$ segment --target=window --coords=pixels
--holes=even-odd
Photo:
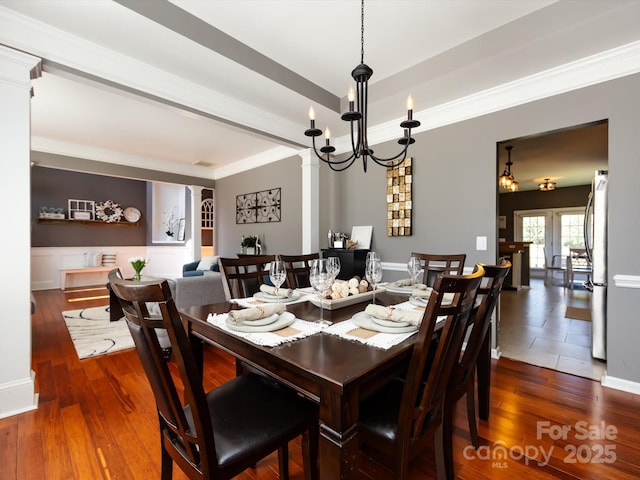
[[[530,249],[530,269],[543,269],[545,262],[545,250],[549,261],[554,255],[567,256],[570,248],[584,248],[583,228],[584,222],[584,208],[567,208],[521,211],[514,212],[514,222],[515,228],[514,237],[516,241],[532,242]]]

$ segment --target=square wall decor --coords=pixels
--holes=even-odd
[[[276,188],[257,192],[236,196],[236,224],[258,223],[281,222],[281,188]]]
[[[412,183],[413,173],[412,158],[407,158],[402,164],[396,167],[388,167],[386,172],[387,184],[387,236],[408,236],[412,235]]]

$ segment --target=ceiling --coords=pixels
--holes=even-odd
[[[0,0],[0,44],[43,58],[43,76],[33,81],[32,118],[32,148],[36,150],[213,179],[294,155],[308,147],[306,112],[311,104],[317,110],[317,126],[330,125],[334,138],[346,135],[348,126],[338,118],[350,81],[350,73],[360,57],[360,3],[356,0],[225,0],[210,1],[66,0]],[[572,0],[367,0],[365,7],[364,60],[375,72],[370,85],[370,126],[400,134],[399,122],[404,115],[404,99],[411,93],[416,104],[414,116],[424,123],[417,132],[499,108],[491,105],[477,111],[478,101],[457,117],[444,115],[463,102],[530,79],[542,72],[556,72],[575,62],[637,42],[640,36],[634,19],[640,11],[640,2],[617,0],[579,2]],[[522,140],[513,150],[514,172],[523,189],[525,179],[556,178],[559,186],[577,173],[577,167],[557,160],[564,149],[555,144],[542,153],[537,139]],[[606,148],[591,135],[564,135],[563,140],[580,143],[582,150],[575,159],[606,160]],[[510,106],[561,91],[563,87],[536,93],[521,88]],[[525,166],[529,155],[535,158],[534,169]],[[590,83],[583,78],[574,88]],[[598,73],[592,82],[603,81]]]

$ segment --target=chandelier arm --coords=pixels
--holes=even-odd
[[[386,162],[392,162],[402,156],[402,159],[397,163],[399,164],[403,162],[406,158],[408,151],[408,143],[399,153],[394,156],[387,158],[379,158],[372,154],[368,156],[373,159],[378,165],[384,166],[388,166]]]

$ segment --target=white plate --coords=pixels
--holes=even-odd
[[[384,326],[378,323],[374,322],[372,317],[368,314],[364,312],[359,312],[352,317],[353,323],[360,327],[370,330],[385,333],[404,333],[413,332],[418,330],[418,326],[411,325],[395,327]],[[398,322],[393,322],[398,324]]]
[[[380,318],[374,316],[370,316],[372,321],[379,325],[386,327],[395,328],[410,326],[411,324],[407,322],[389,320]]]
[[[387,292],[394,293],[411,295],[414,289],[414,286],[408,285],[410,286],[396,286],[392,283],[388,283],[385,287]]]
[[[301,295],[299,292],[294,291],[290,297],[276,297],[278,296],[268,294],[264,292],[258,292],[253,295],[253,298],[260,301],[270,303],[288,303],[300,299]]]
[[[141,211],[134,207],[126,207],[123,213],[125,219],[129,222],[134,223],[140,220],[141,216]]]
[[[284,312],[278,316],[277,320],[271,323],[264,325],[257,325],[253,322],[249,322],[240,324],[234,324],[226,322],[227,327],[232,330],[248,333],[255,332],[269,332],[282,329],[294,323],[296,318],[294,314],[290,312]]]
[[[410,296],[409,301],[412,305],[425,308],[428,305],[429,297],[418,297]]]
[[[323,308],[327,310],[334,310],[372,299],[373,295],[373,290],[355,295],[351,295],[344,298],[333,300],[323,299]],[[318,294],[309,296],[309,300],[314,306],[320,307],[320,298]],[[379,294],[382,290],[379,287],[375,292]]]
[[[259,326],[268,325],[277,321],[280,315],[280,314],[276,313],[267,317],[265,317],[261,319],[244,321],[243,324],[253,326]]]

